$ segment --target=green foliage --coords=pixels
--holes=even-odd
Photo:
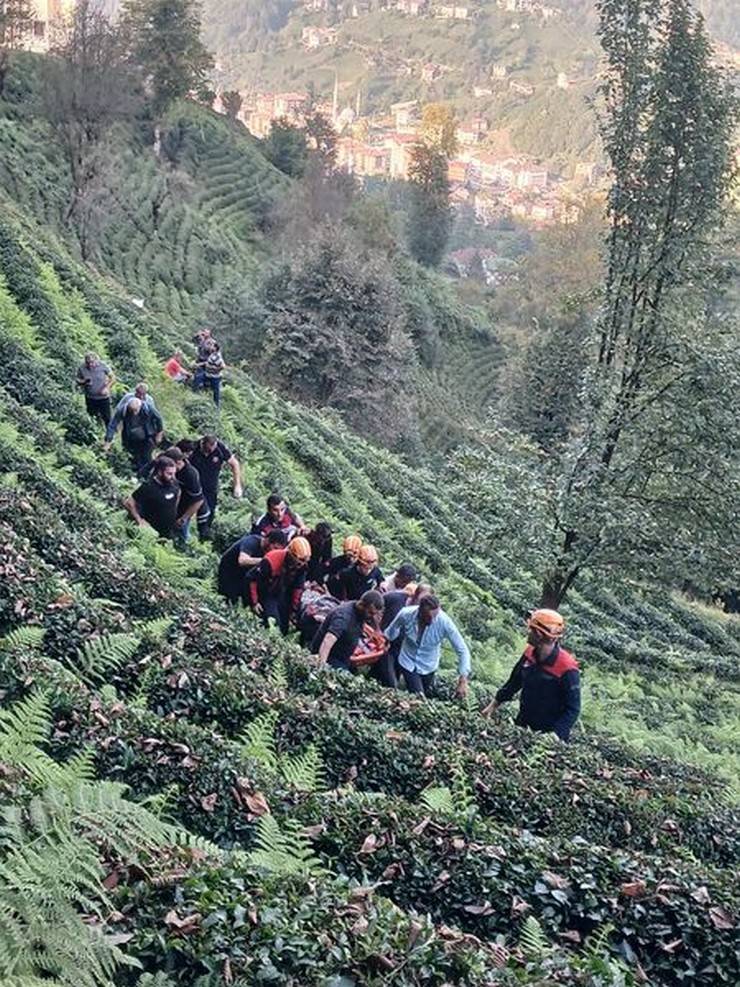
[[[540,924],[532,915],[526,917],[522,925],[519,938],[519,947],[527,959],[540,960],[550,951],[550,946]]]
[[[272,121],[269,133],[262,146],[263,153],[273,165],[286,175],[292,178],[301,178],[306,170],[309,149],[305,130],[297,127],[284,119],[277,119]]]
[[[133,656],[142,641],[138,636],[128,633],[120,634],[105,634],[98,638],[88,639],[82,648],[78,649],[78,670],[83,678],[93,681],[104,680],[115,670],[125,665]]]
[[[444,153],[425,144],[419,144],[414,147],[409,173],[411,193],[411,207],[407,234],[410,252],[415,259],[429,267],[438,266],[444,254],[452,227],[452,214],[450,204],[450,189],[447,173],[447,158]]]
[[[324,872],[321,863],[314,854],[310,844],[303,834],[297,824],[289,820],[280,825],[272,814],[266,814],[259,819],[255,840],[256,848],[250,852],[248,859],[251,865],[276,877],[288,877],[299,875],[304,877],[317,876]]]

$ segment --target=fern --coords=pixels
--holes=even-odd
[[[248,863],[275,876],[291,876],[296,875],[315,876],[325,872],[306,838],[302,833],[297,823],[287,819],[282,828],[271,813],[261,817],[257,825],[256,848],[248,856]]]
[[[249,724],[246,730],[242,744],[242,753],[260,764],[267,770],[273,774],[277,773],[279,761],[274,734],[278,716],[274,710],[262,714]]]
[[[323,763],[320,752],[314,744],[310,744],[304,752],[292,756],[287,755],[280,758],[280,772],[285,782],[291,787],[301,792],[314,793],[326,788],[326,783]]]
[[[5,710],[0,710],[0,761],[19,771],[34,780],[43,783],[48,777],[54,763],[39,747],[47,740],[50,729],[50,714],[48,697],[45,692],[39,691]]]
[[[28,649],[34,651],[41,647],[45,634],[44,628],[32,625],[27,625],[16,628],[0,640],[0,649],[7,652],[16,653],[24,649]]]
[[[283,656],[279,654],[273,661],[269,670],[268,679],[271,685],[277,689],[283,689],[288,687],[288,679],[285,661]]]
[[[529,915],[524,921],[520,934],[519,947],[526,958],[533,961],[542,960],[550,951],[550,945],[537,919]]]
[[[423,808],[428,812],[448,816],[455,816],[455,806],[451,790],[447,786],[441,787],[427,787],[421,793],[420,801]]]
[[[137,625],[137,631],[141,636],[142,640],[154,644],[161,644],[165,639],[172,625],[172,617],[165,616],[142,622]]]
[[[99,637],[88,640],[81,649],[77,649],[78,670],[81,675],[91,681],[102,681],[113,671],[117,670],[130,661],[141,643],[141,639],[136,635],[128,633],[120,633],[114,634],[106,633]]]

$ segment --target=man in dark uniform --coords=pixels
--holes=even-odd
[[[566,743],[579,716],[581,707],[579,666],[575,658],[559,644],[565,628],[564,618],[555,610],[539,609],[533,612],[528,622],[528,644],[522,656],[514,667],[507,683],[498,691],[494,700],[481,711],[487,717],[502,704],[510,700],[521,690],[520,707],[515,723],[542,732],[553,732]]]
[[[219,563],[217,581],[218,592],[232,604],[236,604],[240,601],[246,606],[250,606],[247,589],[246,574],[250,569],[259,564],[267,552],[285,547],[286,539],[283,531],[272,531],[266,536],[247,534],[232,544],[222,555]]]
[[[180,487],[176,479],[176,463],[166,456],[160,456],[156,461],[152,477],[139,486],[124,502],[125,509],[139,526],[149,525],[163,537],[167,538],[172,537],[176,522],[180,495]]]

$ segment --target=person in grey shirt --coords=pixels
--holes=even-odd
[[[110,393],[111,387],[115,380],[115,376],[109,367],[101,361],[97,354],[90,352],[85,355],[83,362],[78,369],[76,383],[83,390],[85,398],[87,411],[90,416],[100,418],[107,428],[111,419],[111,406]]]

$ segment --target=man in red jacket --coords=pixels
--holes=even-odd
[[[296,622],[301,598],[305,584],[307,567],[311,557],[311,546],[304,537],[295,537],[287,548],[268,551],[260,563],[247,573],[246,580],[248,587],[250,605],[254,613],[261,617],[266,627],[271,619],[276,621],[282,633],[287,636],[291,624]]]
[[[481,711],[487,717],[502,704],[512,699],[521,690],[520,707],[515,723],[542,732],[554,732],[563,741],[568,742],[571,730],[578,718],[581,709],[579,667],[576,659],[559,644],[565,629],[565,622],[557,610],[539,609],[533,612],[528,622],[528,644],[522,656],[514,667],[507,683],[498,691],[494,700]]]

